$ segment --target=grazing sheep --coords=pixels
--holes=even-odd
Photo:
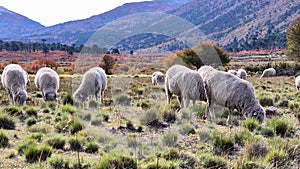
[[[235,70],[228,70],[228,73],[232,74],[237,76],[238,72]]]
[[[269,69],[265,69],[262,74],[260,78],[269,77],[275,76],[276,74],[276,70],[273,68],[267,68]]]
[[[196,100],[205,101],[206,101],[205,93],[203,83],[202,77],[200,75],[197,71],[194,71],[184,66],[180,65],[173,65],[173,66],[169,68],[166,74],[166,79],[165,88],[167,97],[167,101],[169,105],[171,97],[174,94],[178,96],[178,101],[180,102],[181,108],[187,108],[189,105],[190,100],[193,100],[194,105]]]
[[[29,83],[29,78],[27,73],[20,65],[14,64],[9,64],[4,68],[1,79],[3,87],[7,90],[10,96],[10,104],[12,104],[23,105],[28,96],[26,90],[26,85],[30,84]]]
[[[98,101],[98,95],[100,91],[100,95],[101,103],[103,103],[104,93],[105,88],[106,90],[107,82],[107,77],[104,70],[102,68],[98,67],[94,67],[87,71],[83,76],[82,82],[81,83],[79,87],[74,94],[74,98],[82,102],[86,101],[87,98],[94,95],[97,101]]]
[[[159,72],[154,72],[152,75],[152,84],[157,85],[163,86],[165,83],[165,77],[163,73]]]
[[[57,96],[57,92],[59,88],[59,77],[57,73],[53,70],[52,69],[47,67],[42,67],[44,68],[39,69],[37,73],[36,74],[34,82],[37,88],[41,90],[42,91],[43,99],[46,101],[52,101],[56,100]]]
[[[246,80],[247,78],[247,74],[245,70],[243,69],[239,69],[237,72],[237,76],[242,79]]]
[[[295,78],[295,84],[298,91],[300,88],[300,75]]]
[[[266,114],[264,109],[259,103],[254,94],[254,89],[252,85],[247,81],[241,79],[229,73],[216,70],[212,70],[214,71],[207,72],[203,79],[206,93],[207,101],[206,115],[209,121],[214,121],[215,117],[213,106],[215,104],[228,108],[231,113],[235,109],[241,112],[247,117],[252,117],[257,118],[261,123],[265,118]],[[230,121],[230,113],[226,122],[229,123]],[[198,72],[202,72],[201,67]]]

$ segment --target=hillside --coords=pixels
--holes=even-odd
[[[44,28],[44,26],[39,23],[32,20],[26,17],[9,10],[1,6],[0,7],[0,39],[6,40],[17,36],[17,37],[27,32],[34,30],[38,30]]]
[[[52,42],[68,44],[84,44],[85,42],[93,33],[104,25],[112,21],[125,16],[138,13],[151,12],[165,12],[176,8],[191,0],[153,0],[155,1],[150,1],[131,3],[127,3],[121,6],[109,11],[102,14],[96,15],[86,19],[73,21],[68,22],[52,26],[33,32],[29,32],[21,37],[17,37],[16,40],[31,41],[38,41],[42,38],[47,39],[47,42],[51,43]]]

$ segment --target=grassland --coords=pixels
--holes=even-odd
[[[24,106],[18,107],[9,105],[8,96],[5,90],[0,85],[0,101],[2,106],[0,110],[0,168],[153,168],[293,168],[299,168],[300,158],[300,129],[299,125],[300,111],[300,92],[296,90],[294,83],[294,77],[277,77],[261,79],[256,74],[248,79],[253,85],[258,99],[267,111],[267,119],[262,125],[252,119],[244,119],[241,114],[235,112],[230,126],[225,125],[227,110],[217,107],[217,116],[216,123],[212,124],[204,120],[205,105],[200,102],[184,111],[178,112],[179,105],[175,97],[170,105],[167,105],[165,93],[163,87],[151,85],[151,75],[144,74],[116,75],[109,76],[108,87],[105,93],[105,104],[100,104],[91,98],[85,105],[69,104],[72,100],[70,94],[77,88],[79,75],[60,75],[61,80],[59,94],[59,102],[44,102],[41,97],[41,93],[36,88],[33,83],[34,75],[30,76],[31,82],[28,88],[29,98]]]

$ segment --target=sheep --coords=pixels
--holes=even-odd
[[[87,98],[94,95],[96,99],[97,102],[98,100],[98,95],[100,91],[100,95],[101,103],[105,102],[104,101],[104,90],[106,89],[107,83],[107,76],[105,72],[102,68],[98,67],[94,67],[90,69],[83,75],[82,81],[79,87],[75,92],[73,95],[75,99],[76,99],[82,102],[86,101]]]
[[[300,75],[295,78],[295,84],[298,91],[300,88]]]
[[[237,73],[239,73],[235,70],[228,70],[228,73],[230,73],[237,76]]]
[[[237,76],[242,79],[246,80],[247,78],[247,74],[245,70],[243,69],[239,69],[237,72]]]
[[[152,75],[152,84],[157,85],[163,86],[165,83],[165,77],[163,73],[159,72],[154,72]]]
[[[269,69],[265,69],[262,74],[260,78],[271,77],[276,75],[276,70],[273,68],[267,68]]]
[[[240,112],[242,112],[244,116],[249,117],[253,117],[257,119],[260,123],[265,119],[266,113],[263,107],[259,103],[257,99],[255,98],[254,89],[251,83],[245,80],[241,79],[236,76],[226,72],[216,70],[212,70],[205,73],[203,80],[207,99],[206,116],[209,121],[214,121],[215,117],[213,106],[215,104],[228,108],[230,112],[227,121],[227,125],[230,121],[230,114],[235,108]],[[203,73],[203,69],[200,68],[198,71],[199,73]]]
[[[178,100],[180,103],[181,108],[187,108],[189,105],[190,100],[192,100],[194,105],[196,100],[205,101],[206,101],[205,93],[202,78],[198,72],[181,65],[174,65],[168,69],[166,74],[165,89],[167,97],[167,101],[169,105],[170,104],[170,100],[173,94],[177,95],[178,96]]]
[[[40,68],[36,74],[34,82],[36,87],[42,91],[43,99],[46,101],[53,101],[57,99],[57,92],[59,88],[59,77],[57,73],[53,70],[52,69],[47,67],[42,67],[44,68]]]
[[[27,73],[20,65],[16,64],[9,64],[4,68],[1,79],[2,84],[5,89],[6,89],[10,96],[10,104],[19,105],[19,106],[23,105],[28,96],[26,90],[26,86],[29,85],[30,79],[29,81],[29,77]]]

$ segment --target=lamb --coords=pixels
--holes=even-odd
[[[4,68],[1,79],[2,84],[5,89],[6,89],[10,96],[10,104],[19,105],[19,106],[23,105],[26,100],[28,96],[26,90],[26,86],[29,85],[30,79],[29,81],[29,77],[27,73],[20,65],[16,64],[9,64]]]
[[[57,92],[59,88],[59,77],[57,73],[53,70],[52,69],[47,67],[42,67],[44,68],[40,68],[36,74],[34,82],[36,87],[42,91],[43,99],[46,101],[53,101],[57,99]]]
[[[206,101],[205,93],[202,78],[198,72],[181,65],[174,65],[168,69],[166,75],[165,89],[167,97],[167,101],[169,105],[170,101],[170,100],[173,94],[177,95],[178,97],[178,101],[180,102],[181,108],[187,108],[189,105],[190,100],[192,100],[194,105],[196,100],[205,101]]]
[[[82,81],[79,87],[73,95],[75,99],[76,99],[82,102],[86,101],[87,98],[94,95],[96,99],[97,102],[98,100],[98,95],[100,91],[100,95],[101,103],[103,103],[104,95],[104,90],[106,89],[107,83],[107,76],[105,72],[102,68],[98,67],[94,67],[90,69],[83,75],[83,77]]]
[[[295,84],[298,91],[300,88],[300,75],[295,78]]]
[[[152,75],[152,84],[157,85],[163,86],[165,83],[165,77],[163,73],[159,72],[154,72]]]
[[[242,79],[246,80],[247,78],[247,74],[245,70],[243,69],[239,69],[237,72],[237,76],[241,79]]]
[[[271,77],[276,75],[276,70],[273,68],[267,68],[269,69],[265,69],[262,74],[260,78]]]
[[[251,83],[245,80],[239,78],[229,73],[216,70],[212,70],[204,74],[205,75],[203,79],[206,93],[207,100],[206,115],[207,119],[214,122],[215,116],[213,106],[215,104],[228,108],[231,113],[235,109],[244,114],[244,116],[251,118],[252,117],[258,119],[259,122],[261,122],[265,119],[266,115],[264,108],[260,105],[254,94],[254,89]],[[204,70],[200,68],[197,72],[202,73]],[[230,113],[226,122],[229,123],[230,121]]]

